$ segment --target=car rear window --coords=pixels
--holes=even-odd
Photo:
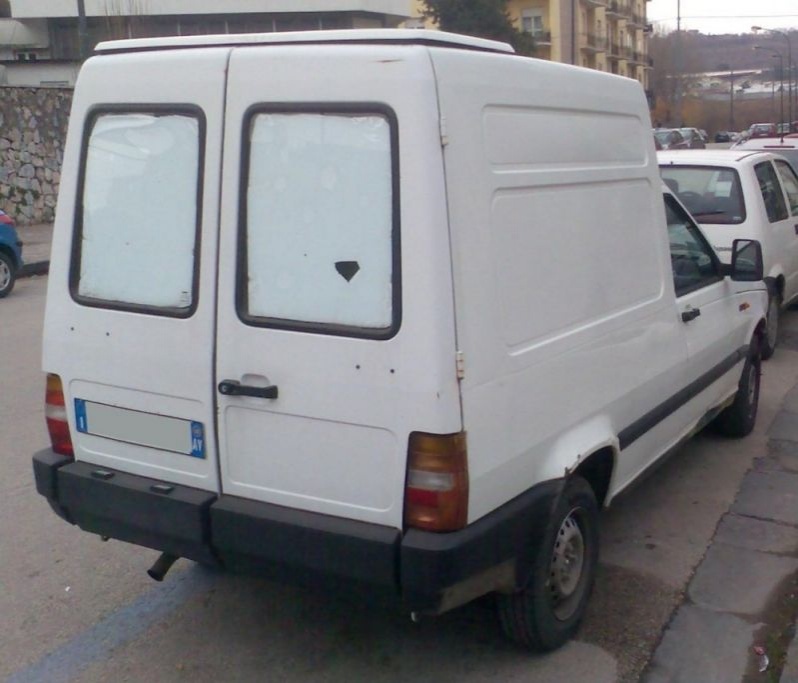
[[[111,111],[95,112],[89,122],[85,136],[70,283],[73,298],[85,304],[180,317],[188,317],[196,307],[197,263],[199,225],[200,171],[204,125],[198,112],[122,110],[115,108]]]
[[[397,129],[392,113],[386,110],[308,109],[296,110],[263,109],[250,112],[244,144],[245,181],[242,185],[243,220],[237,293],[239,317],[248,324],[347,336],[386,338],[394,335],[400,320],[399,290]]]
[[[678,197],[700,224],[738,224],[745,221],[746,213],[739,176],[736,170],[728,167],[710,166],[688,166],[666,165],[661,167],[661,173],[664,181]]]

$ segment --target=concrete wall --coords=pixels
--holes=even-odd
[[[0,209],[4,210],[19,224],[51,222],[54,217],[65,138],[73,90],[53,88],[30,88],[0,87]]]

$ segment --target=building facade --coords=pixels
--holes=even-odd
[[[94,45],[104,40],[143,37],[331,29],[397,27],[410,17],[410,0],[286,0],[122,0],[8,0],[0,0],[0,85],[69,87],[73,85],[82,58],[90,53]],[[78,13],[83,4],[83,22]]]
[[[646,0],[507,0],[507,11],[515,27],[534,36],[536,45],[535,56],[541,58],[609,72],[636,79],[648,90],[649,86],[649,73],[652,65],[648,55],[648,37],[650,30],[646,16]],[[423,0],[414,0],[412,26],[422,26]]]

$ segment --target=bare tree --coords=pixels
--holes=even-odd
[[[654,63],[650,83],[656,98],[655,118],[662,124],[679,125],[683,122],[682,102],[694,90],[700,79],[700,74],[707,69],[697,50],[698,35],[692,32],[676,32],[666,33],[658,31],[650,38],[649,53]]]

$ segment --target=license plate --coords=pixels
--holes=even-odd
[[[77,431],[78,432],[199,458],[205,458],[203,423],[123,408],[79,399],[74,399]]]

